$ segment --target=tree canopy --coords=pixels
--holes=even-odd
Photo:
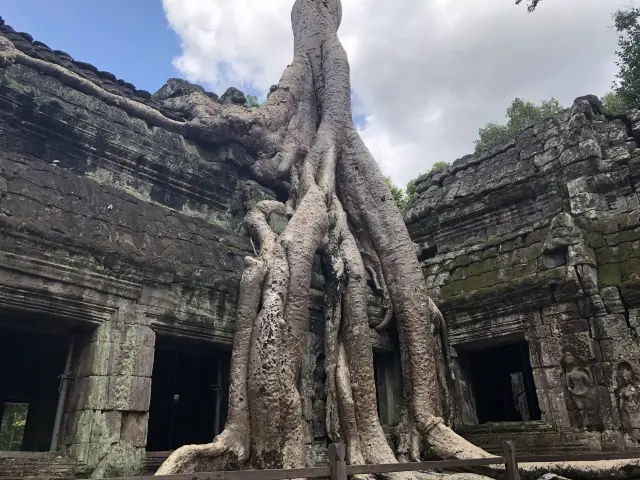
[[[262,105],[259,101],[257,96],[248,94],[250,95],[246,95],[246,101],[245,105],[249,107],[259,107]]]
[[[629,106],[628,102],[620,95],[614,90],[603,95],[601,99],[606,114],[607,113],[614,113],[621,112],[627,109]]]
[[[527,8],[529,12],[533,12],[537,7],[541,0],[528,0],[527,3]],[[517,0],[515,1],[516,5],[520,5],[521,4],[523,0]]]
[[[483,152],[509,139],[522,129],[531,124],[560,112],[563,108],[559,101],[554,98],[543,101],[538,105],[531,102],[519,98],[515,98],[507,109],[506,115],[508,123],[504,124],[489,123],[484,127],[479,129],[479,137],[475,142],[476,152]]]
[[[416,178],[411,179],[407,184],[406,188],[404,191],[400,188],[394,185],[389,177],[385,177],[385,181],[391,192],[396,203],[402,212],[406,211],[409,203],[416,193],[416,189],[415,184]],[[438,161],[433,164],[429,172],[438,172],[443,170],[450,165],[448,162],[442,161]]]
[[[404,191],[400,188],[396,186],[392,183],[391,179],[388,175],[385,179],[385,182],[389,188],[391,192],[393,198],[401,212],[405,210],[409,199]]]
[[[619,34],[618,41],[618,49],[616,52],[618,59],[617,64],[619,71],[616,76],[615,90],[622,104],[627,107],[640,104],[640,8],[633,8],[629,7],[616,11],[614,15],[614,23],[616,30]]]

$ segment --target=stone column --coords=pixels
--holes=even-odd
[[[101,325],[80,344],[74,367],[74,378],[72,383],[62,439],[62,444],[67,446],[68,453],[86,467],[86,471],[92,471],[92,478],[132,475],[139,471],[144,462],[150,400],[155,338],[155,334],[149,326],[136,322],[142,317],[121,309],[113,319]]]

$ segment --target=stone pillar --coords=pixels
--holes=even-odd
[[[155,334],[149,326],[127,322],[127,320],[138,320],[136,315],[123,315],[121,311],[114,319],[101,325],[79,345],[79,351],[74,363],[74,375],[67,407],[61,444],[66,445],[69,455],[85,465],[95,479],[108,476],[123,476],[136,474],[142,467],[145,455],[154,353]]]
[[[450,393],[454,396],[455,411],[453,415],[453,424],[455,428],[474,425],[479,423],[476,410],[475,397],[468,373],[468,366],[460,359],[458,350],[454,347],[450,348],[451,362],[451,366],[454,379],[454,391]]]

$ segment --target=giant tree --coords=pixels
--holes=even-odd
[[[387,309],[379,329],[387,328],[395,318],[400,344],[406,408],[402,421],[404,458],[416,458],[413,439],[420,434],[433,454],[445,458],[475,458],[489,455],[455,434],[439,417],[440,401],[431,317],[441,315],[429,298],[415,249],[386,181],[352,121],[349,62],[337,35],[342,15],[341,0],[295,0],[291,16],[294,39],[294,58],[259,109],[230,102],[219,102],[200,88],[173,91],[170,83],[162,100],[165,108],[180,112],[185,121],[170,118],[158,109],[113,93],[63,67],[30,56],[16,49],[10,41],[0,35],[0,68],[17,62],[57,77],[61,81],[158,126],[193,139],[216,143],[236,141],[253,154],[252,175],[259,182],[286,192],[286,201],[262,200],[247,212],[243,224],[259,251],[247,258],[240,282],[230,374],[228,419],[224,431],[209,444],[183,446],[172,453],[157,473],[172,473],[234,468],[249,464],[257,468],[300,467],[306,464],[301,398],[297,386],[304,349],[303,334],[308,328],[310,287],[314,257],[321,254],[326,278],[324,347],[327,390],[326,428],[329,439],[346,443],[349,463],[386,463],[398,461],[388,444],[377,415],[372,353],[367,312],[367,292],[369,280],[383,298]],[[268,220],[274,213],[289,218],[280,235],[273,231]]]
[[[185,135],[214,142],[232,140],[242,144],[257,157],[250,170],[258,182],[287,190],[286,202],[267,200],[257,203],[244,217],[244,226],[259,250],[254,257],[247,257],[240,284],[230,376],[229,413],[224,431],[209,444],[184,446],[173,452],[157,472],[163,474],[237,468],[250,464],[254,468],[293,468],[306,466],[301,399],[297,386],[305,347],[303,333],[309,325],[308,307],[313,264],[316,253],[322,256],[326,278],[324,347],[327,391],[326,431],[330,441],[346,443],[348,463],[387,463],[417,459],[416,438],[422,438],[432,456],[461,459],[487,457],[487,453],[456,434],[441,420],[436,345],[431,328],[442,324],[442,316],[428,294],[414,246],[384,176],[360,136],[352,120],[349,61],[337,35],[342,13],[340,0],[295,0],[291,16],[294,39],[294,58],[260,108],[218,104],[201,91],[168,99],[166,105],[190,113],[192,119],[178,126]],[[372,352],[367,314],[367,292],[369,279],[385,300],[386,314],[378,329],[387,328],[395,318],[401,353],[405,406],[399,453],[388,445],[377,414]],[[269,220],[272,214],[285,215],[289,221],[281,234],[272,231]],[[390,474],[400,479],[414,474]]]
[[[232,358],[228,422],[224,430],[211,444],[180,447],[165,461],[159,474],[236,467],[250,461],[256,468],[299,467],[305,465],[302,409],[297,384],[304,348],[302,333],[307,329],[309,293],[315,253],[322,255],[327,276],[325,298],[325,365],[327,376],[327,432],[331,440],[346,442],[350,463],[385,463],[398,461],[387,443],[377,415],[372,353],[367,314],[368,276],[387,301],[387,313],[380,328],[385,328],[393,315],[399,333],[406,404],[405,422],[407,437],[417,431],[434,454],[446,458],[470,458],[488,454],[456,435],[439,417],[440,406],[433,337],[430,328],[430,316],[440,313],[428,297],[416,252],[386,181],[353,124],[350,100],[350,66],[337,34],[342,12],[340,0],[296,0],[292,12],[294,58],[259,110],[236,105],[219,105],[201,92],[168,100],[167,104],[193,115],[185,127],[186,135],[218,142],[233,139],[257,155],[252,173],[261,184],[284,186],[289,193],[286,202],[262,201],[247,213],[243,224],[259,248],[258,256],[247,258],[241,281]],[[288,216],[288,224],[279,236],[269,226],[269,216],[275,213]]]

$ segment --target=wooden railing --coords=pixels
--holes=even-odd
[[[514,443],[506,440],[503,444],[503,455],[478,459],[433,461],[389,464],[347,465],[346,460],[346,447],[342,444],[331,444],[328,449],[329,459],[329,466],[306,468],[271,470],[255,470],[221,471],[173,475],[143,476],[112,478],[109,480],[281,480],[305,478],[329,478],[333,480],[347,480],[347,476],[362,474],[373,474],[433,470],[468,470],[472,467],[479,467],[495,465],[504,465],[506,471],[501,475],[509,480],[520,480],[518,463],[541,463],[590,462],[606,460],[640,459],[640,451],[633,452],[578,454],[531,456],[516,456]]]

